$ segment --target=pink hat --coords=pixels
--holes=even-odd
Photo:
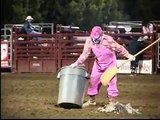
[[[100,26],[94,26],[92,29],[90,36],[91,37],[97,39],[102,33],[103,32]]]

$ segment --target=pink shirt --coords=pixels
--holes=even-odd
[[[128,58],[129,53],[123,46],[119,44],[110,36],[103,34],[103,39],[100,44],[106,47],[107,48],[108,48],[113,51],[117,52],[121,55],[127,58]],[[96,45],[92,42],[91,37],[88,37],[85,42],[83,51],[81,55],[79,57],[76,62],[78,64],[83,64],[83,63],[89,56],[93,47]]]

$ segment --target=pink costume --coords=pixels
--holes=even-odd
[[[77,59],[76,63],[79,64],[83,64],[83,62],[87,59],[91,52],[91,50],[92,50],[96,57],[92,70],[90,78],[90,84],[89,84],[87,93],[89,96],[93,95],[97,95],[99,92],[101,85],[102,85],[100,81],[100,77],[105,70],[111,67],[116,66],[116,56],[115,51],[120,54],[128,58],[129,56],[129,54],[127,50],[122,46],[115,41],[114,42],[113,38],[107,35],[103,34],[102,39],[100,43],[101,44],[93,44],[95,43],[91,41],[93,40],[89,36],[85,43],[83,51],[79,58]],[[116,74],[108,85],[107,92],[109,96],[116,97],[120,94],[119,93],[117,86],[117,76]]]

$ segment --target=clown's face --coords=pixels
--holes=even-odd
[[[101,42],[103,38],[102,39],[102,35],[101,35],[97,38],[92,38],[92,41],[96,44],[100,44],[100,42]]]

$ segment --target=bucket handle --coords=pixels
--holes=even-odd
[[[59,80],[60,78],[60,72],[58,72],[57,77]]]
[[[86,71],[85,78],[88,79],[90,78],[88,73]],[[60,79],[60,71],[57,75],[57,78]]]

